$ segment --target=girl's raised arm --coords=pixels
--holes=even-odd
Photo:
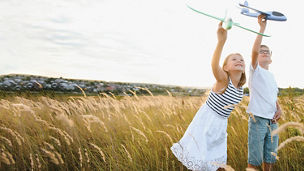
[[[222,27],[222,23],[221,21],[218,27],[217,33],[218,41],[216,48],[213,54],[212,61],[212,68],[213,74],[217,81],[216,85],[217,84],[219,83],[224,85],[228,80],[228,76],[226,72],[220,67],[219,63],[222,51],[227,38],[227,31]],[[218,87],[217,85],[216,87]]]

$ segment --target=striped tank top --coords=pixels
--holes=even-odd
[[[239,88],[235,88],[230,79],[228,86],[223,94],[219,94],[214,92],[211,90],[210,92],[207,100],[206,103],[210,108],[218,114],[224,117],[228,118],[231,112],[238,103],[242,100],[243,94],[243,88],[237,89]]]

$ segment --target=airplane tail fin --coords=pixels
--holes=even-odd
[[[240,5],[245,8],[242,8],[241,13],[244,14],[249,13],[249,9],[245,7],[248,7],[248,1],[245,1],[244,4],[241,5],[240,3]]]
[[[245,4],[243,5],[248,7],[248,1],[245,1],[244,3]]]
[[[230,30],[232,28],[233,22],[229,14],[227,8],[225,12],[225,17],[223,23],[223,28],[227,30]]]

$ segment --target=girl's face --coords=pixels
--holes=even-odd
[[[224,70],[228,72],[233,71],[238,71],[245,72],[245,64],[244,60],[242,56],[238,54],[235,54],[231,56],[228,59],[227,63],[224,67]]]
[[[261,47],[259,52],[258,61],[260,63],[265,63],[270,64],[272,62],[271,57],[271,51],[266,47]]]

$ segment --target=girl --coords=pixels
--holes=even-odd
[[[227,160],[227,124],[228,118],[235,105],[241,101],[243,94],[242,86],[246,83],[245,66],[243,58],[239,53],[234,53],[227,56],[225,60],[222,69],[219,65],[220,58],[222,50],[227,38],[227,31],[222,26],[222,21],[218,27],[217,33],[218,41],[217,45],[212,58],[212,69],[216,82],[211,91],[206,102],[198,111],[181,139],[178,143],[174,143],[171,150],[178,160],[189,169],[194,170],[219,170],[221,165],[225,165]]]

